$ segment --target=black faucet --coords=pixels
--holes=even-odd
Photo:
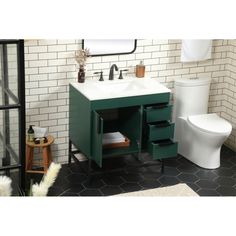
[[[118,68],[116,64],[113,64],[110,69],[109,76],[109,80],[113,80],[114,78],[114,67],[117,72],[118,70]]]

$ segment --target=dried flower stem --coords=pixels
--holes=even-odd
[[[88,57],[90,57],[90,54],[89,49],[85,48],[87,49],[82,50],[84,49],[81,49],[75,52],[75,59],[79,65],[81,67],[85,67],[86,62]]]

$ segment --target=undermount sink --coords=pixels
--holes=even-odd
[[[157,79],[149,78],[134,78],[130,77],[123,80],[109,80],[101,82],[97,81],[89,80],[85,80],[85,83],[70,83],[90,100],[110,99],[115,98],[124,97],[139,96],[160,93],[167,93],[171,91],[168,88],[158,82]]]
[[[146,89],[145,85],[143,84],[137,83],[139,82],[134,80],[132,81],[121,81],[117,82],[111,81],[107,81],[103,83],[97,83],[93,85],[97,88],[96,89],[103,91],[101,92],[110,93],[118,93],[127,91],[138,90]]]

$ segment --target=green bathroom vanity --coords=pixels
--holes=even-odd
[[[139,154],[142,152],[149,152],[154,160],[161,160],[167,158],[173,157],[177,155],[177,143],[172,141],[174,133],[174,124],[170,123],[172,107],[169,103],[170,95],[170,90],[153,79],[146,78],[142,79],[130,78],[123,81],[107,81],[101,82],[87,81],[83,84],[71,83],[69,90],[69,130],[70,148],[69,161],[70,163],[72,154],[71,149],[72,144],[90,160],[95,161],[99,167],[102,167],[103,159],[126,154]],[[104,133],[120,131],[130,140],[130,145],[127,147],[104,149],[102,142]]]

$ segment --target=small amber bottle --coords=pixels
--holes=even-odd
[[[143,78],[145,75],[145,65],[143,64],[143,60],[142,62],[141,60],[139,65],[136,65],[136,77],[141,78]]]

